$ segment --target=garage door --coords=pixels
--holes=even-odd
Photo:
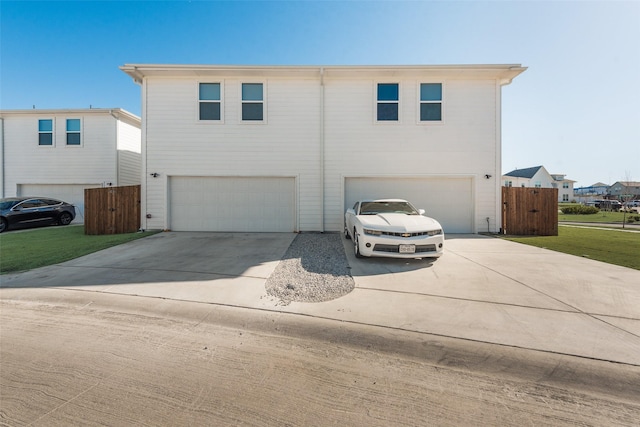
[[[37,196],[48,197],[65,201],[76,206],[76,218],[73,223],[84,223],[84,189],[89,188],[99,188],[102,184],[18,184],[18,196]]]
[[[170,228],[176,231],[226,231],[249,232],[293,232],[296,227],[295,216],[295,178],[277,177],[171,177],[169,182]]]
[[[473,203],[472,182],[471,178],[347,178],[345,192],[345,209],[352,207],[357,200],[365,199],[394,198],[406,199],[412,203],[415,207],[426,211],[426,215],[437,219],[443,226],[445,233],[473,233]]]

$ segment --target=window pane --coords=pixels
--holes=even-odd
[[[52,134],[50,133],[40,133],[39,136],[39,145],[44,146],[51,146],[52,144]]]
[[[220,111],[220,102],[200,102],[200,120],[221,120]]]
[[[51,132],[52,130],[52,120],[50,119],[45,119],[43,120],[39,120],[39,126],[38,130],[41,132]]]
[[[199,100],[220,100],[220,83],[200,83],[199,92]]]
[[[242,101],[263,101],[263,85],[260,83],[242,83]]]
[[[438,83],[425,83],[420,85],[420,101],[442,101],[442,84]]]
[[[398,121],[398,103],[377,103],[377,117],[378,121]]]
[[[67,136],[67,145],[79,145],[81,144],[80,137],[80,133],[68,133]]]
[[[66,124],[66,128],[67,132],[80,132],[80,119],[67,119]]]
[[[398,95],[399,91],[398,88],[398,84],[378,84],[378,88],[377,99],[380,101],[395,101],[399,100]]]
[[[242,103],[242,120],[255,120],[259,121],[263,120],[263,103]]]
[[[420,106],[420,121],[442,121],[441,107],[441,103],[422,103]]]

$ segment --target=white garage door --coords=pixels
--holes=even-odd
[[[295,178],[277,177],[171,177],[169,182],[170,216],[169,221],[171,230],[180,231],[225,231],[248,232],[292,232],[296,229],[295,214]]]
[[[472,182],[471,178],[347,178],[345,192],[345,209],[352,207],[357,200],[368,199],[393,198],[407,199],[417,208],[426,210],[426,215],[437,219],[442,225],[445,233],[473,233],[473,203]]]
[[[102,184],[18,184],[18,196],[37,196],[48,197],[61,200],[75,205],[76,209],[76,217],[73,223],[84,223],[84,189],[89,188],[99,188]]]

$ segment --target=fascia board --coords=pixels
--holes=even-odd
[[[0,110],[0,115],[4,116],[13,115],[69,115],[106,114],[119,115],[125,117],[134,122],[141,123],[141,118],[121,108],[90,108],[88,109],[33,109],[11,110]]]
[[[376,76],[388,77],[392,76],[405,77],[426,75],[433,78],[464,79],[496,79],[502,84],[509,84],[511,80],[527,69],[519,64],[455,65],[403,65],[393,66],[389,65],[339,66],[269,66],[247,65],[243,66],[233,65],[190,65],[168,64],[126,64],[119,68],[140,84],[145,77],[199,77],[235,75],[263,77],[288,77],[293,76],[311,78],[320,78],[321,73],[326,78],[370,78]]]

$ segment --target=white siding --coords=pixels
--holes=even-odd
[[[320,114],[319,96],[320,88],[317,80],[293,79],[258,79],[251,77],[229,77],[212,79],[151,79],[146,82],[147,104],[145,115],[146,125],[146,169],[143,173],[146,180],[146,214],[151,214],[144,228],[168,228],[168,176],[222,176],[297,177],[298,226],[300,230],[320,230],[322,210],[320,170],[319,118]],[[240,92],[241,82],[264,82],[266,104],[265,123],[242,123],[240,115]],[[198,82],[222,82],[224,123],[198,122]],[[150,173],[158,173],[160,177],[152,178]]]
[[[142,159],[141,152],[141,130],[139,126],[123,121],[118,121],[117,124],[118,179],[118,185],[122,186],[131,185],[137,185],[141,184],[141,163]]]
[[[499,167],[496,163],[497,138],[496,117],[496,88],[498,83],[494,80],[435,80],[443,83],[443,123],[418,123],[418,84],[434,80],[417,77],[388,79],[381,75],[380,79],[362,80],[330,80],[326,82],[325,111],[326,124],[325,229],[338,231],[342,228],[344,208],[344,177],[361,176],[429,178],[475,178],[471,197],[462,201],[473,205],[462,207],[463,211],[476,213],[471,230],[486,230],[486,217],[490,217],[493,225],[497,224],[496,211]],[[400,121],[380,123],[375,120],[375,86],[378,81],[400,83]],[[452,195],[442,199],[441,203],[445,209],[460,209],[460,202]],[[484,179],[485,174],[493,175],[491,180]]]

